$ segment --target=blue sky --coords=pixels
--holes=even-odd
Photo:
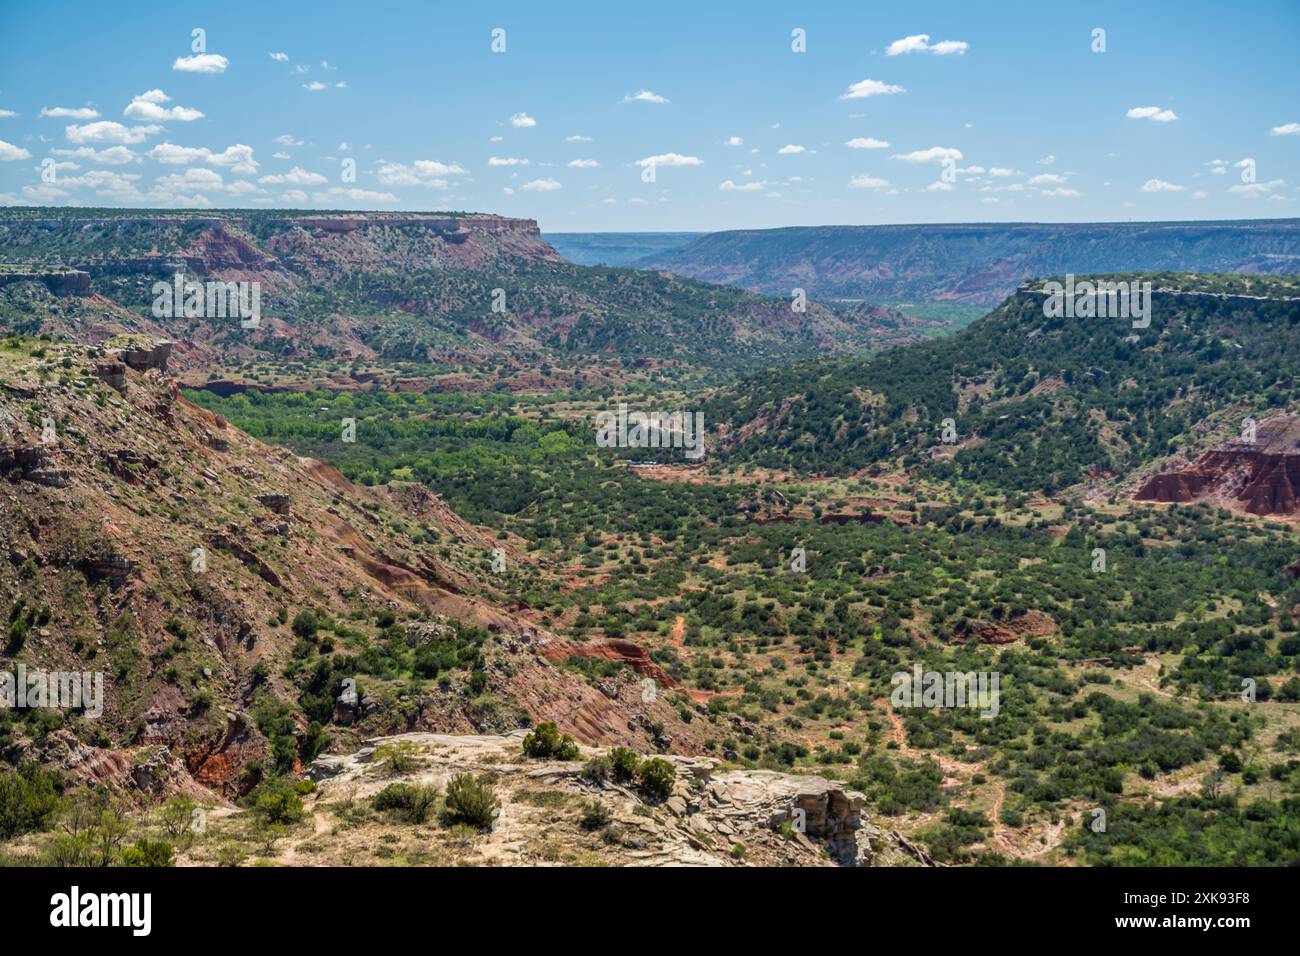
[[[535,218],[549,231],[703,230],[836,223],[1267,218],[1295,217],[1300,190],[1300,2],[1251,3],[817,3],[716,2],[451,4],[437,2],[235,3],[7,3],[0,10],[0,204],[472,210]],[[804,30],[806,52],[792,51],[794,29]],[[496,28],[505,30],[505,52],[491,51]],[[205,30],[204,51],[193,51],[192,29]],[[1095,28],[1105,30],[1105,52],[1093,52]]]

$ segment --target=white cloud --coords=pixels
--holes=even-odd
[[[337,198],[341,198],[356,202],[399,202],[398,197],[391,193],[374,191],[355,187],[348,188],[340,187],[332,187],[327,191],[313,193],[313,200],[318,203],[326,204]]]
[[[885,95],[896,94],[905,92],[905,88],[897,85],[893,85],[872,79],[864,79],[850,85],[847,91],[838,98],[843,100],[869,97],[877,95]]]
[[[1300,123],[1293,122],[1271,128],[1270,135],[1274,136],[1289,135],[1300,135]]]
[[[219,74],[224,73],[229,64],[228,59],[223,55],[207,53],[177,58],[173,64],[172,70],[196,73]]]
[[[1192,194],[1192,198],[1195,200],[1202,200],[1208,197],[1208,192],[1204,191],[1197,191]]]
[[[289,134],[282,134],[273,141],[282,146],[299,146],[304,145],[304,142],[295,138]]]
[[[1149,193],[1160,192],[1179,192],[1184,191],[1185,187],[1162,180],[1153,178],[1148,180],[1140,187],[1140,191]]]
[[[202,168],[190,168],[179,174],[170,174],[160,177],[155,180],[156,187],[171,192],[182,190],[209,191],[224,191],[224,182],[221,176],[214,171]]]
[[[920,34],[906,37],[892,42],[886,50],[886,56],[893,56],[911,53],[930,53],[936,55],[964,54],[970,46],[964,41],[945,40],[933,45],[929,44],[930,34]]]
[[[849,186],[853,188],[864,188],[877,189],[886,187],[890,184],[887,180],[880,178],[872,177],[865,175],[853,176],[849,181]]]
[[[568,168],[595,168],[600,166],[598,161],[590,159],[576,159],[567,163]]]
[[[489,167],[510,166],[529,165],[529,160],[524,158],[502,157],[490,156],[488,162]]]
[[[92,162],[111,165],[123,165],[138,160],[137,154],[125,146],[118,145],[99,150],[84,145],[75,149],[52,149],[53,154],[88,160]]]
[[[1014,169],[1003,167],[992,167],[988,170],[989,176],[1000,177],[1008,177],[1014,175],[1015,173]]]
[[[550,191],[557,190],[562,188],[560,183],[553,179],[536,179],[523,184],[520,188],[525,191]]]
[[[956,188],[954,184],[942,181],[936,181],[931,183],[926,187],[926,191],[952,191]]]
[[[957,161],[963,158],[962,151],[952,148],[935,146],[928,149],[915,151],[905,154],[895,154],[891,158],[902,161],[919,163],[938,162],[949,160]]]
[[[517,128],[529,128],[537,126],[536,120],[524,112],[513,114],[510,119],[511,125]]]
[[[305,170],[295,165],[288,174],[275,174],[261,177],[258,181],[263,184],[276,185],[280,184],[299,185],[321,185],[328,181],[325,176]]]
[[[4,141],[0,139],[0,161],[12,161],[30,159],[31,153],[27,150]]]
[[[1037,161],[1038,165],[1050,166],[1055,164],[1057,158],[1054,154],[1050,154]]]
[[[592,138],[587,136],[575,134],[565,137],[565,142],[591,142]]]
[[[857,149],[873,149],[888,148],[890,144],[888,142],[870,137],[857,137],[847,141],[844,145],[850,148]]]
[[[51,108],[47,107],[40,110],[40,116],[54,118],[65,118],[81,120],[96,119],[99,115],[98,111],[87,107],[78,108],[56,107]]]
[[[152,89],[133,98],[124,111],[124,115],[128,118],[141,121],[152,122],[180,121],[187,122],[201,119],[204,115],[200,110],[179,106],[167,108],[160,105],[171,100],[161,89]]]
[[[1129,109],[1126,114],[1127,118],[1148,119],[1158,122],[1169,122],[1178,119],[1177,115],[1171,110],[1153,106],[1137,107]]]
[[[272,60],[279,62],[287,62],[289,58],[288,54],[283,52],[270,52],[269,55]]]
[[[1082,194],[1076,190],[1068,188],[1053,188],[1055,189],[1042,190],[1040,194],[1043,196],[1067,198],[1073,198],[1078,197]]]
[[[281,194],[282,201],[289,203],[302,203],[308,201],[308,195],[305,191],[299,190],[289,190]]]
[[[162,132],[162,127],[155,125],[128,127],[114,121],[99,121],[83,125],[72,124],[65,128],[65,135],[69,141],[77,144],[88,143],[106,143],[135,144],[143,142],[148,136]]]
[[[740,136],[732,135],[726,141],[726,145],[733,146],[739,146],[743,145],[743,140]]]
[[[20,114],[14,111],[6,109],[0,109],[0,118],[11,118],[16,117]]]
[[[790,155],[803,153],[807,150],[803,145],[793,144],[788,144],[777,150],[778,155]]]
[[[152,148],[146,155],[163,164],[186,165],[192,162],[202,162],[217,166],[230,167],[232,172],[242,175],[253,175],[257,170],[258,164],[253,157],[253,148],[243,144],[235,144],[220,152],[215,152],[206,147],[185,147],[165,142]]]
[[[312,81],[308,83],[302,84],[302,88],[309,91],[319,91],[327,89],[327,85],[319,81]]]
[[[1286,184],[1284,179],[1277,179],[1262,183],[1236,184],[1229,188],[1228,192],[1240,195],[1249,199],[1253,199],[1263,195],[1267,195]]]
[[[1062,184],[1066,183],[1066,177],[1058,174],[1044,173],[1032,177],[1027,181],[1028,185],[1035,186],[1040,186]]]
[[[765,189],[766,183],[762,181],[756,181],[744,183],[739,185],[729,179],[719,184],[719,189],[723,191],[755,191]]]
[[[635,93],[624,95],[623,102],[643,102],[655,104],[664,104],[670,101],[666,98],[646,89],[643,89]]]
[[[696,157],[683,155],[670,152],[637,160],[634,164],[641,167],[652,166],[679,167],[684,166],[696,166],[703,165],[703,161]]]
[[[448,164],[432,160],[417,160],[409,166],[380,159],[376,176],[383,185],[421,185],[429,188],[444,189],[450,185],[444,176],[463,174],[465,170],[457,164]]]

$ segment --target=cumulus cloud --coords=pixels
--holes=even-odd
[[[598,161],[591,159],[575,159],[565,164],[570,168],[596,168],[600,165]]]
[[[511,116],[510,121],[512,126],[519,128],[529,128],[537,126],[536,120],[524,112],[520,112]]]
[[[196,109],[178,106],[168,108],[161,105],[171,100],[161,89],[152,89],[134,97],[125,109],[123,114],[128,118],[141,121],[152,122],[180,121],[187,122],[202,118],[204,114]]]
[[[0,139],[0,161],[12,161],[28,159],[31,157],[30,152],[24,148],[16,146]]]
[[[952,148],[935,146],[924,150],[919,150],[904,154],[894,154],[891,158],[896,160],[919,163],[940,162],[947,160],[957,161],[963,158],[962,152],[956,148]]]
[[[525,191],[535,192],[544,191],[552,191],[562,188],[560,183],[552,178],[532,180],[524,184],[519,188]]]
[[[40,117],[63,118],[82,120],[96,119],[99,115],[98,111],[87,107],[78,108],[58,107],[44,107],[40,112]]]
[[[148,136],[162,132],[162,127],[155,125],[128,127],[114,121],[98,121],[83,125],[72,124],[65,128],[65,135],[69,141],[76,144],[89,143],[103,143],[136,144],[143,142]]]
[[[1229,187],[1228,192],[1252,199],[1268,195],[1286,184],[1284,179],[1276,179],[1265,182],[1260,182],[1245,184],[1237,184]]]
[[[1293,122],[1271,128],[1270,133],[1271,136],[1291,135],[1300,135],[1300,123]]]
[[[873,149],[888,148],[890,144],[886,141],[880,140],[870,137],[856,137],[845,142],[845,146],[855,149]]]
[[[954,184],[942,181],[936,181],[926,186],[926,191],[952,191],[956,188]]]
[[[489,167],[512,166],[529,165],[529,160],[525,158],[501,157],[491,156],[488,160]]]
[[[305,145],[303,141],[295,138],[289,134],[282,134],[273,140],[279,145],[286,146],[298,146]]]
[[[671,152],[636,160],[635,165],[642,167],[653,166],[678,167],[683,166],[697,166],[702,165],[703,161],[696,157]]]
[[[592,137],[576,134],[565,137],[565,142],[592,142]]]
[[[886,56],[894,56],[911,53],[930,53],[934,55],[960,55],[965,53],[970,46],[966,41],[945,40],[934,44],[930,44],[930,34],[919,34],[906,37],[892,42],[886,50]]]
[[[839,97],[842,100],[864,98],[879,95],[886,95],[897,94],[905,92],[905,88],[897,85],[888,84],[874,79],[864,79],[850,85],[846,92]]]
[[[295,165],[287,174],[274,174],[261,177],[258,181],[263,184],[272,185],[286,184],[291,185],[320,185],[327,182],[327,178],[322,175],[305,170]]]
[[[733,146],[739,146],[743,145],[743,140],[740,136],[732,135],[726,141],[726,145]]]
[[[326,191],[320,191],[313,193],[313,200],[318,203],[326,204],[339,198],[354,202],[389,202],[394,203],[399,201],[397,196],[391,193],[374,191],[356,187],[347,188],[335,186]]]
[[[1177,115],[1171,110],[1153,106],[1137,107],[1129,109],[1126,114],[1127,118],[1142,119],[1149,119],[1156,122],[1169,122],[1178,119]]]
[[[1179,192],[1184,191],[1185,187],[1162,180],[1153,178],[1148,180],[1140,187],[1140,191],[1149,193],[1164,192]]]
[[[321,91],[327,89],[327,85],[319,81],[312,81],[308,83],[302,84],[302,88],[309,91]]]
[[[448,164],[433,160],[418,160],[409,165],[383,160],[378,162],[377,177],[383,185],[420,185],[428,188],[443,189],[449,186],[446,176],[464,174],[465,170],[456,163]]]
[[[1073,198],[1078,197],[1082,194],[1076,190],[1068,188],[1056,188],[1052,189],[1042,190],[1040,194],[1043,196],[1067,198]]]
[[[623,102],[642,102],[656,104],[665,104],[669,102],[668,99],[651,91],[643,88],[635,93],[631,93],[624,96]]]
[[[1044,173],[1032,177],[1027,181],[1028,185],[1035,186],[1042,186],[1062,184],[1066,182],[1066,177],[1058,174]]]
[[[176,71],[196,73],[217,74],[224,73],[229,64],[228,59],[223,55],[203,53],[177,58],[173,64],[172,69]]]
[[[287,53],[278,51],[269,53],[270,58],[278,62],[286,62],[290,59]]]
[[[137,154],[127,147],[119,145],[97,150],[92,147],[84,146],[73,149],[61,149],[57,148],[52,150],[55,155],[66,156],[73,158],[84,159],[95,163],[113,165],[121,165],[139,160]]]
[[[235,144],[220,152],[216,152],[206,147],[184,147],[165,142],[152,148],[146,155],[162,164],[185,165],[197,162],[230,168],[234,174],[249,175],[256,173],[259,164],[253,159],[253,148],[243,144]]]
[[[778,155],[790,155],[803,153],[807,150],[803,145],[793,144],[788,144],[777,150]]]
[[[877,189],[887,187],[889,184],[888,180],[864,175],[858,175],[852,177],[849,181],[849,186],[853,188],[864,188]]]
[[[729,179],[719,184],[719,189],[723,191],[756,191],[761,190],[766,187],[766,183],[762,181],[755,181],[738,184]]]

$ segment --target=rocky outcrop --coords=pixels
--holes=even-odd
[[[1145,481],[1133,497],[1138,501],[1191,502],[1211,496],[1256,515],[1291,515],[1300,510],[1296,499],[1300,491],[1300,419],[1280,418],[1259,425],[1255,442],[1227,442],[1205,453],[1189,468],[1155,474]]]
[[[563,841],[564,820],[552,813],[534,819],[526,808],[542,791],[554,793],[554,806],[576,798],[605,805],[611,822],[600,844],[603,864],[637,866],[851,866],[927,862],[899,843],[896,835],[868,823],[864,797],[837,780],[762,770],[721,771],[711,758],[665,757],[676,773],[670,793],[662,799],[649,798],[632,784],[589,780],[583,773],[583,760],[605,752],[604,748],[584,748],[579,761],[520,761],[523,731],[504,735],[407,734],[369,740],[353,754],[320,756],[306,772],[318,785],[319,799],[326,804],[335,799],[365,799],[397,780],[443,786],[457,772],[492,773],[502,806],[492,840],[514,847],[526,857],[533,845]],[[377,746],[403,740],[415,750],[417,769],[397,777],[372,759]]]
[[[126,350],[121,353],[121,359],[126,365],[139,372],[155,369],[164,372],[174,343],[163,342],[150,349],[138,349]]]
[[[82,296],[89,295],[91,291],[91,275],[87,272],[78,270],[44,271],[27,271],[0,272],[0,287],[24,281],[35,281],[43,283],[51,293],[60,296]]]

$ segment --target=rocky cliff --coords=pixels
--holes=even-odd
[[[1300,492],[1300,418],[1280,417],[1258,425],[1255,440],[1224,443],[1204,453],[1190,467],[1157,473],[1146,480],[1133,496],[1137,501],[1190,502],[1210,498],[1256,515],[1291,515],[1298,511],[1297,497]]]

